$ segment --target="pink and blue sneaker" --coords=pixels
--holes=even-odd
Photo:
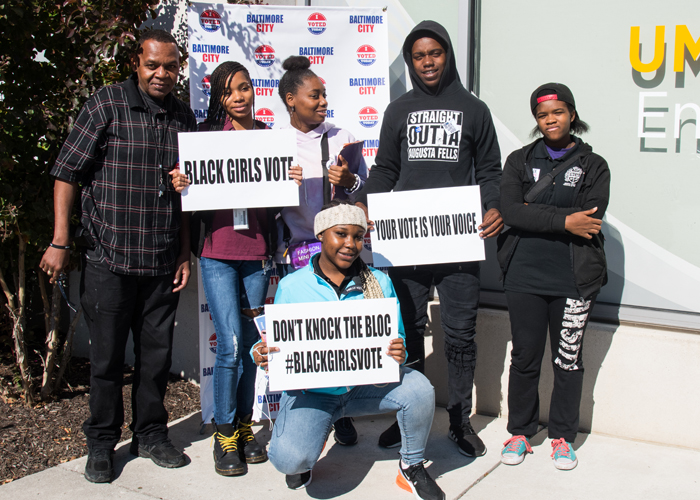
[[[552,447],[553,449],[552,456],[555,467],[560,470],[570,470],[576,467],[578,463],[577,458],[571,443],[566,442],[565,438],[561,438],[552,441]]]
[[[504,447],[501,453],[501,462],[508,465],[516,465],[521,463],[524,459],[527,453],[532,453],[532,449],[527,438],[522,435],[513,436],[504,443]]]

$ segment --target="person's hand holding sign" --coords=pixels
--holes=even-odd
[[[301,186],[303,178],[303,171],[302,167],[297,165],[298,166],[291,166],[288,171],[288,176],[295,181],[298,186]]]
[[[257,344],[253,350],[254,361],[256,365],[263,368],[267,371],[268,363],[268,354],[272,352],[279,352],[279,348],[275,347],[268,348],[268,347],[265,341],[261,341],[261,342]]]
[[[386,352],[386,354],[396,360],[400,364],[404,363],[407,354],[403,339],[399,338],[395,338],[390,341],[390,344]]]
[[[191,184],[190,180],[189,180],[185,174],[181,173],[179,169],[174,169],[169,172],[170,177],[171,176],[173,187],[177,193],[181,193],[185,188]]]
[[[338,164],[328,167],[329,181],[333,186],[341,186],[347,189],[352,189],[356,182],[356,176],[350,172],[347,161],[342,156],[338,156]]]

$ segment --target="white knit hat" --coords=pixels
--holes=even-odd
[[[315,216],[314,225],[314,235],[318,235],[327,229],[337,225],[354,225],[361,226],[366,232],[367,224],[365,214],[363,210],[355,205],[345,204],[341,204],[321,211]]]

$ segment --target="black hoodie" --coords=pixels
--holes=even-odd
[[[499,207],[499,190],[501,175],[500,152],[492,119],[487,106],[463,87],[457,73],[454,54],[449,36],[441,25],[432,21],[423,21],[414,28],[404,42],[403,53],[414,88],[387,106],[382,124],[379,149],[368,179],[356,199],[367,205],[367,194],[393,191],[401,191],[471,185],[474,178],[481,189],[482,203],[486,210]],[[446,64],[437,89],[431,89],[424,84],[413,68],[411,50],[416,40],[426,37],[433,38],[446,49]]]

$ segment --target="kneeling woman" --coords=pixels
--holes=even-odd
[[[588,126],[579,118],[571,91],[563,84],[551,83],[540,86],[530,97],[531,110],[538,124],[534,132],[544,137],[508,156],[501,183],[501,210],[504,221],[511,229],[499,237],[498,257],[504,274],[504,286],[511,322],[513,348],[509,378],[508,414],[508,431],[514,436],[504,444],[501,461],[510,465],[519,464],[531,450],[528,439],[536,433],[539,421],[538,385],[548,329],[551,343],[554,383],[549,414],[548,434],[552,441],[554,465],[558,469],[573,469],[578,463],[572,444],[577,434],[583,377],[583,337],[596,296],[606,279],[606,263],[600,231],[602,218],[608,205],[610,177],[607,162],[573,134],[588,131]]]
[[[444,499],[444,493],[423,468],[424,452],[434,414],[434,389],[423,374],[401,366],[399,383],[288,391],[283,394],[268,453],[270,460],[279,471],[287,475],[287,485],[293,489],[303,488],[311,482],[311,471],[323,449],[333,423],[340,417],[369,415],[396,411],[402,439],[401,458],[397,483],[403,488],[413,492],[417,498]],[[314,217],[314,233],[322,243],[321,252],[312,258],[311,264],[282,279],[275,297],[275,304],[288,303],[338,301],[396,297],[392,282],[382,273],[369,267],[359,258],[367,225],[364,211],[344,201],[334,201],[327,205]],[[399,319],[399,333],[401,338],[393,339],[386,354],[402,364],[406,356],[403,325]],[[251,351],[257,365],[266,368],[268,347],[261,341]]]

